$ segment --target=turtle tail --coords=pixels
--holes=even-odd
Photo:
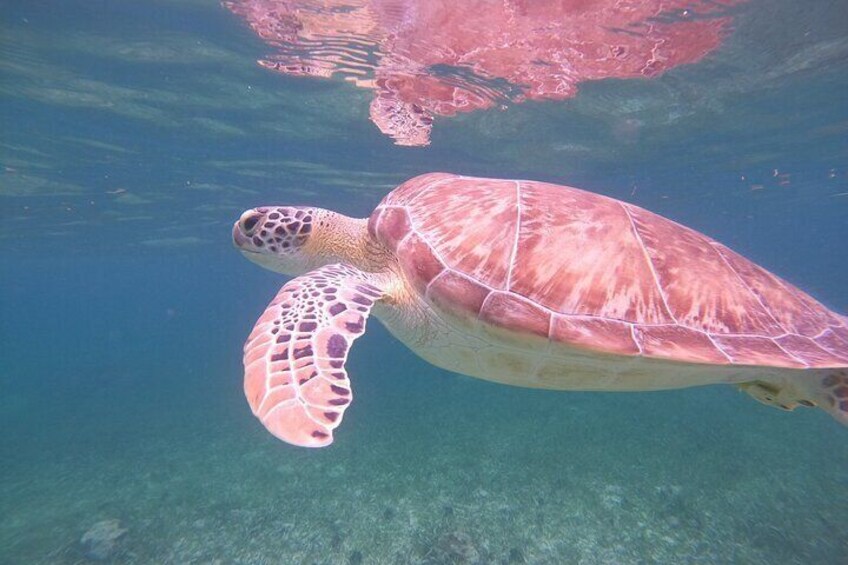
[[[848,426],[848,367],[805,371],[796,376],[777,382],[754,381],[739,384],[740,388],[762,403],[790,411],[799,406],[820,407],[844,425]]]

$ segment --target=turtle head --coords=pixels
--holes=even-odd
[[[249,259],[272,271],[293,275],[299,275],[313,268],[320,262],[309,244],[316,226],[320,221],[322,210],[306,207],[271,206],[255,208],[245,211],[234,225],[232,234],[234,245]]]

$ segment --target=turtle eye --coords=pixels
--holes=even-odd
[[[241,223],[241,228],[245,235],[251,235],[253,231],[260,219],[261,215],[255,213],[242,218]]]

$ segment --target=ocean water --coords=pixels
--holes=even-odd
[[[355,398],[330,448],[295,448],[275,439],[252,417],[242,391],[241,344],[285,278],[251,264],[232,248],[230,228],[243,209],[264,204],[310,204],[364,218],[390,189],[416,174],[432,171],[548,181],[577,186],[643,206],[712,236],[805,290],[837,312],[848,313],[848,9],[843,1],[706,2],[721,13],[693,18],[721,28],[706,51],[651,77],[611,76],[576,82],[568,95],[520,99],[500,75],[483,82],[464,66],[458,78],[435,63],[417,76],[473,83],[497,103],[449,116],[419,100],[433,121],[424,145],[387,130],[371,109],[374,90],[342,73],[326,78],[286,74],[255,64],[283,47],[266,42],[237,11],[209,0],[81,1],[9,1],[0,3],[0,466],[0,564],[157,563],[422,563],[683,563],[840,564],[848,557],[848,431],[819,409],[783,413],[723,386],[640,393],[549,392],[498,385],[450,373],[426,364],[373,321],[347,361]],[[657,25],[691,17],[675,2],[674,11],[649,21]],[[353,65],[368,66],[378,57],[372,44]]]

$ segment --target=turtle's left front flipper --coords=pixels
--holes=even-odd
[[[285,442],[304,447],[323,447],[333,442],[333,429],[340,424],[344,411],[353,399],[345,365],[349,349],[355,339],[364,332],[367,318],[374,303],[385,295],[378,277],[344,265],[335,264],[326,266],[296,278],[285,284],[257,322],[244,346],[245,394],[254,413],[271,433]]]

